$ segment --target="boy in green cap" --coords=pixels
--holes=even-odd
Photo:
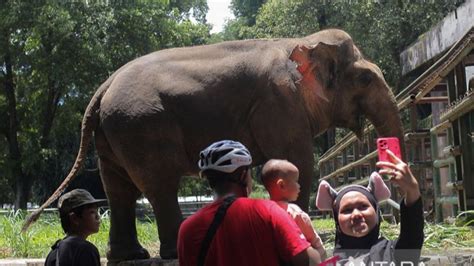
[[[62,227],[66,235],[65,239],[56,241],[46,259],[45,266],[53,266],[64,265],[79,266],[86,265],[91,266],[100,265],[100,256],[98,250],[93,244],[86,240],[88,236],[98,232],[100,224],[100,217],[98,213],[98,206],[105,204],[108,200],[96,199],[87,191],[83,189],[76,189],[64,194],[59,200],[58,205]]]

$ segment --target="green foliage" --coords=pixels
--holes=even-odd
[[[313,223],[313,227],[319,232],[320,231],[326,232],[335,230],[335,226],[334,219],[330,218],[328,219],[315,219],[311,222]]]
[[[178,191],[178,195],[183,197],[188,196],[197,196],[199,195],[204,196],[208,196],[212,194],[212,190],[210,188],[206,179],[192,176],[184,176],[181,180],[180,187]]]
[[[111,73],[130,60],[157,50],[172,47],[205,44],[209,36],[209,25],[205,24],[205,15],[207,11],[207,3],[203,0],[180,0],[174,1],[160,0],[158,1],[118,2],[74,2],[40,1],[35,2],[19,1],[5,1],[0,6],[0,52],[1,64],[5,67],[7,54],[11,59],[12,73],[7,73],[6,67],[0,68],[0,149],[0,183],[2,187],[0,194],[0,203],[13,201],[15,188],[20,180],[24,181],[27,196],[31,185],[35,201],[40,202],[51,193],[70,169],[75,157],[79,143],[80,125],[85,108],[97,88]],[[18,144],[13,143],[8,134],[13,127],[9,122],[13,109],[17,114],[17,130]],[[8,98],[4,85],[8,74],[12,74],[14,83],[14,99]],[[90,159],[86,161],[86,168],[96,168],[96,155],[91,151]],[[20,153],[20,159],[12,157],[12,149],[17,147]],[[21,167],[21,174],[12,170],[19,163]],[[12,109],[8,104],[16,102]],[[190,21],[192,15],[197,22]]]
[[[165,0],[168,2],[170,10],[171,9],[175,9],[180,13],[183,18],[189,18],[190,13],[192,10],[192,15],[198,22],[203,23],[205,22],[205,17],[207,13],[208,9],[207,2],[206,0]]]
[[[148,249],[151,255],[158,255],[157,243],[159,243],[157,227],[155,219],[147,217],[144,219],[136,221],[137,227],[137,236],[140,242],[144,247]],[[101,215],[101,223],[100,227],[99,232],[90,236],[87,240],[95,245],[98,249],[101,256],[105,256],[107,249],[109,232],[110,230],[110,212],[108,211]],[[54,222],[59,225],[59,229],[61,229],[60,222],[58,218],[54,218]]]
[[[223,32],[221,33],[222,39],[226,41],[233,40],[251,39],[255,37],[253,33],[252,32],[252,27],[246,25],[247,21],[243,18],[235,18],[237,19],[230,20],[225,24]]]
[[[266,1],[267,0],[232,0],[231,3],[231,9],[236,17],[240,17],[243,18],[245,25],[250,26],[254,25],[255,24],[255,20],[258,13],[259,9]]]
[[[205,178],[201,178],[193,176],[184,176],[181,180],[180,187],[178,191],[178,195],[183,197],[188,196],[210,196],[213,192]],[[268,193],[260,181],[260,176],[261,166],[257,166],[252,169],[252,176],[253,180],[252,185],[252,192],[250,196],[252,198],[264,198],[268,199],[269,197]]]
[[[318,21],[314,19],[314,15],[317,14],[317,5],[314,5],[314,1],[292,1],[270,0],[262,7],[257,17],[256,25],[253,28],[253,34],[258,38],[270,38],[293,37],[299,37],[311,34],[319,30]]]
[[[332,218],[326,219],[321,219],[323,218],[319,219],[316,219],[312,220],[313,227],[323,240],[323,244],[326,250],[331,250],[334,248],[335,238],[335,224],[333,219]]]
[[[0,258],[9,258],[13,257],[20,258],[45,258],[49,252],[52,245],[59,239],[63,238],[64,234],[57,214],[45,214],[25,233],[19,233],[25,217],[23,213],[19,212],[11,212],[5,215],[0,215]],[[152,219],[148,219],[144,221],[137,221],[137,235],[141,244],[150,251],[152,255],[156,256],[158,251],[159,243],[156,222]],[[92,235],[87,239],[97,247],[102,257],[105,257],[108,240],[108,233],[110,229],[110,223],[109,212],[104,212],[101,217],[102,222],[98,233]]]
[[[448,224],[429,224],[425,228],[425,240],[424,245],[426,248],[435,249],[462,248],[472,247],[474,244],[474,231],[472,227],[464,226],[459,227],[454,225]]]
[[[3,247],[0,251],[0,257],[5,256],[9,254],[14,257],[23,257],[28,256],[28,252],[33,248],[31,239],[34,233],[33,229],[23,234],[17,234],[21,229],[21,223],[23,216],[20,211],[11,213],[7,216],[2,218],[0,221],[0,234],[3,236],[0,241],[0,246]]]
[[[252,191],[250,195],[249,196],[250,198],[269,199],[270,197],[268,192],[263,185],[258,182],[255,182],[255,180],[252,184]]]
[[[456,217],[455,224],[458,226],[474,226],[474,210],[470,210],[459,213]]]

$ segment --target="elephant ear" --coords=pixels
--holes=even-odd
[[[334,189],[331,186],[327,181],[323,180],[319,185],[316,200],[316,204],[317,208],[323,211],[328,211],[332,210],[333,203],[335,199],[337,196],[338,192]]]
[[[367,188],[374,196],[378,203],[379,202],[386,200],[391,197],[391,193],[389,189],[386,185],[382,178],[377,172],[373,172],[370,177],[369,179],[369,183]]]
[[[320,81],[318,81],[313,71],[316,66],[312,59],[311,53],[314,48],[309,47],[304,45],[297,45],[293,50],[290,55],[289,59],[293,61],[297,64],[297,71],[301,74],[301,78],[296,83],[305,89],[313,92],[319,97],[327,101],[328,101],[327,97],[325,96],[324,89]]]
[[[351,39],[347,39],[337,43],[330,43],[320,42],[313,46],[297,45],[293,50],[289,58],[298,65],[297,70],[302,76],[302,78],[296,82],[304,88],[314,92],[318,96],[327,101],[328,101],[324,91],[327,89],[334,89],[336,86],[336,80],[338,76],[341,76],[341,72],[353,62],[357,60],[354,50],[354,46]]]

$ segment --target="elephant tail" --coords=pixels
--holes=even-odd
[[[81,133],[81,137],[79,149],[76,159],[72,168],[67,176],[60,185],[44,204],[30,215],[27,218],[22,228],[22,232],[25,232],[29,227],[32,224],[39,218],[44,209],[56,200],[57,200],[77,174],[81,168],[86,157],[88,147],[92,139],[94,130],[95,130],[99,122],[100,103],[103,96],[109,87],[113,79],[114,78],[109,78],[106,82],[101,85],[92,98],[86,109],[82,122]]]

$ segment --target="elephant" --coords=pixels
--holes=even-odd
[[[238,140],[250,149],[254,165],[259,165],[272,158],[287,159],[299,168],[301,191],[297,203],[306,211],[308,207],[313,167],[313,139],[331,127],[348,128],[361,137],[365,118],[372,122],[380,136],[402,136],[403,132],[396,101],[379,68],[364,58],[348,33],[338,29],[328,29],[300,38],[264,39],[231,41],[208,45],[160,50],[136,59],[124,65],[109,77],[98,89],[88,105],[83,118],[79,151],[71,171],[56,191],[33,216],[56,199],[79,170],[85,158],[88,146],[94,138],[99,160],[100,172],[111,211],[111,224],[107,257],[111,261],[148,258],[148,253],[138,242],[135,225],[135,202],[142,194],[149,200],[156,216],[160,242],[160,257],[175,258],[177,236],[182,216],[177,200],[177,194],[181,175],[197,175],[199,169],[197,164],[199,152],[213,142],[225,139]]]

